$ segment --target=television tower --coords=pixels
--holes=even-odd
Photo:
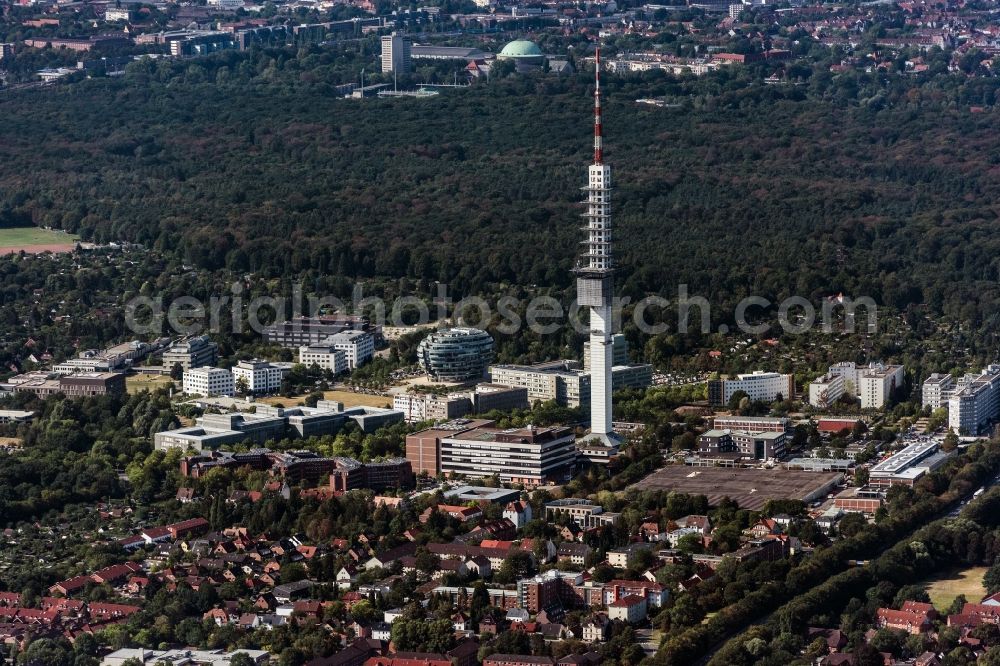
[[[617,446],[619,439],[612,429],[612,330],[613,268],[611,238],[611,208],[610,204],[611,168],[603,160],[600,78],[601,62],[598,47],[595,62],[594,122],[594,159],[588,170],[588,183],[583,189],[587,192],[587,211],[582,215],[588,223],[582,229],[587,232],[587,240],[582,242],[586,251],[582,254],[576,268],[578,303],[590,309],[590,383],[591,433],[587,440],[597,439],[607,446]]]

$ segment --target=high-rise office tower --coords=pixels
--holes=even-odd
[[[381,36],[381,64],[383,73],[391,73],[404,74],[409,72],[411,67],[411,44],[410,40],[394,32],[390,35]]]

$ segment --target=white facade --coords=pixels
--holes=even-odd
[[[286,373],[286,369],[261,360],[252,360],[248,361],[241,361],[232,368],[233,381],[244,380],[250,393],[267,393],[276,391],[280,389],[283,377]]]
[[[903,366],[899,365],[884,366],[879,364],[873,364],[872,366],[859,372],[858,383],[858,394],[861,400],[861,408],[869,408],[878,409],[883,407],[890,399],[892,392],[902,385],[904,377]]]
[[[967,377],[953,392],[948,400],[948,425],[956,434],[970,436],[985,434],[1000,416],[1000,366],[992,365],[978,377],[969,381]]]
[[[845,382],[842,376],[829,373],[814,380],[809,385],[809,404],[820,409],[826,409],[836,402],[845,392]]]
[[[235,10],[244,7],[244,0],[207,0],[207,5],[210,7],[227,10]]]
[[[167,349],[162,354],[163,367],[169,370],[173,368],[175,364],[179,364],[184,371],[194,368],[208,366],[217,362],[218,343],[213,342],[206,336],[197,336],[176,341]]]
[[[933,373],[922,383],[922,406],[929,407],[933,410],[943,407],[947,407],[952,391],[954,384],[954,380],[952,376],[948,374]]]
[[[555,367],[548,363],[537,366],[503,365],[494,365],[489,368],[491,382],[498,385],[526,388],[529,402],[554,400],[560,405],[570,407],[578,407],[589,402],[591,390],[591,376],[567,367]]]
[[[591,307],[590,320],[590,357],[591,377],[591,434],[606,438],[613,435],[612,424],[612,344],[610,335],[612,311],[610,304],[598,307]]]
[[[644,597],[634,596],[628,596],[608,606],[608,617],[612,620],[619,620],[631,624],[635,624],[642,621],[646,618],[648,609],[647,605],[647,601]]]
[[[526,502],[520,501],[509,503],[501,516],[512,521],[518,530],[523,527],[532,520],[532,512],[531,505]]]
[[[841,376],[844,380],[844,391],[850,395],[857,395],[858,391],[858,387],[859,369],[854,362],[846,361],[829,366],[829,374]]]
[[[739,374],[736,379],[723,380],[723,403],[727,403],[737,391],[744,391],[751,401],[761,401],[770,402],[776,400],[779,395],[786,400],[793,396],[794,379],[792,375],[761,371],[756,371],[750,374]]]
[[[628,365],[629,361],[628,354],[628,344],[624,334],[618,333],[612,336],[612,366],[623,366]],[[590,369],[590,340],[584,342],[583,347],[583,371],[589,373]]]
[[[398,394],[393,396],[393,409],[403,412],[405,422],[412,423],[423,421],[427,419],[426,401],[425,396],[421,395],[403,394]]]
[[[576,271],[578,304],[589,307],[590,320],[589,351],[590,391],[590,435],[606,445],[616,444],[619,440],[612,428],[612,371],[614,356],[612,333],[613,270],[612,245],[611,194],[612,182],[611,167],[603,161],[603,136],[600,82],[600,51],[598,48],[595,59],[594,123],[594,161],[588,168],[586,222],[587,239],[584,244],[585,252],[579,259]]]
[[[232,396],[235,392],[233,375],[229,370],[212,367],[200,367],[187,370],[183,373],[182,384],[183,392],[189,394],[196,394],[204,396]]]
[[[355,330],[349,330],[330,336],[323,343],[330,345],[333,349],[344,353],[348,368],[352,370],[364,364],[374,357],[374,338],[367,332]]]
[[[390,35],[381,36],[381,67],[383,73],[399,73],[404,74],[410,72],[411,62],[411,41],[394,32]]]
[[[105,11],[105,22],[126,21],[131,20],[131,12],[126,8],[108,7]]]
[[[321,343],[308,346],[299,347],[299,362],[308,367],[315,365],[322,369],[328,370],[337,375],[348,371],[347,357],[345,353],[336,349],[331,345]]]

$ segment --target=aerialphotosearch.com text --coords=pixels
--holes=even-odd
[[[288,296],[245,296],[243,283],[233,283],[228,294],[213,295],[206,300],[184,295],[165,302],[161,296],[136,296],[125,303],[126,326],[136,335],[197,335],[228,330],[240,335],[248,330],[262,335],[270,322],[347,313],[366,316],[373,325],[402,327],[429,324],[470,326],[494,330],[508,336],[527,329],[539,335],[551,334],[568,325],[581,334],[589,333],[587,308],[574,300],[567,304],[549,295],[524,299],[504,295],[491,302],[475,295],[455,301],[447,294],[447,286],[439,283],[436,296],[429,302],[415,296],[401,296],[390,301],[374,296],[365,296],[360,285],[356,285],[348,302],[333,296],[305,295],[300,284],[293,286]],[[845,297],[827,298],[817,305],[802,296],[791,296],[776,303],[762,296],[746,296],[736,306],[731,316],[723,319],[735,323],[736,330],[752,336],[768,332],[775,321],[786,334],[802,334],[817,330],[826,333],[852,333],[859,330],[870,333],[877,331],[877,304],[870,297]],[[614,330],[620,330],[625,313],[642,333],[653,335],[671,332],[688,333],[696,326],[702,334],[732,332],[732,326],[720,323],[713,329],[711,303],[704,297],[690,294],[687,285],[681,284],[673,301],[655,294],[633,302],[629,297],[615,297],[611,303]],[[674,309],[676,326],[666,323],[664,314]]]

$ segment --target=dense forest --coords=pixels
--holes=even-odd
[[[332,91],[348,74],[338,54],[317,48],[225,54],[195,62],[138,62],[119,80],[96,80],[9,95],[0,101],[5,121],[0,131],[0,225],[33,224],[65,228],[97,241],[128,240],[175,254],[196,267],[254,272],[266,276],[334,274],[348,278],[409,276],[425,287],[435,279],[449,283],[454,294],[496,293],[513,285],[567,288],[578,241],[579,188],[589,156],[590,75],[514,77],[421,100],[341,100]],[[992,114],[970,114],[969,104],[992,103],[996,81],[929,74],[922,79],[846,73],[835,77],[818,66],[797,68],[806,85],[765,86],[754,68],[724,70],[699,79],[650,74],[611,79],[605,119],[608,158],[616,170],[616,216],[622,271],[619,290],[634,297],[656,291],[675,296],[678,283],[727,307],[751,292],[771,298],[797,294],[814,299],[833,292],[866,295],[897,309],[925,302],[932,311],[979,324],[992,322],[1000,266],[991,227],[995,219],[997,149]],[[635,104],[636,97],[665,96],[677,106],[658,108]]]

